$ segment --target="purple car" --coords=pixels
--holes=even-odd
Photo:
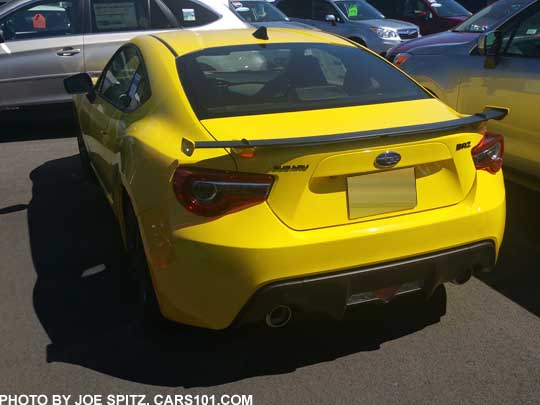
[[[366,0],[383,13],[386,17],[410,22],[420,27],[421,34],[424,35],[445,31],[454,27],[461,23],[471,16],[471,13],[459,3],[454,0]]]
[[[386,57],[398,66],[407,60],[408,53],[412,53],[419,52],[423,54],[451,54],[461,49],[465,52],[470,52],[476,45],[478,39],[482,33],[488,32],[493,30],[500,26],[511,17],[530,4],[535,2],[535,0],[499,0],[478,12],[450,31],[441,32],[436,34],[426,36],[407,42],[401,44],[391,49],[387,52]],[[395,59],[399,53],[400,57]]]

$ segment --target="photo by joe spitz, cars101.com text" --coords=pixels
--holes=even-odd
[[[457,402],[490,403],[498,396],[527,403],[540,392],[540,385],[517,392],[515,380],[484,393],[480,377],[496,354],[510,350],[489,340],[502,330],[519,330],[515,308],[512,316],[496,305],[500,296],[540,316],[540,306],[522,290],[537,285],[537,238],[540,171],[540,0],[459,1],[447,0],[4,0],[0,7],[0,157],[5,163],[0,220],[5,250],[6,315],[26,308],[14,294],[24,290],[25,262],[36,273],[32,304],[50,342],[46,351],[47,364],[60,360],[123,382],[102,388],[87,375],[63,386],[45,369],[28,384],[17,373],[4,392],[0,381],[0,405],[250,405],[254,403],[310,403],[323,394],[322,403],[435,402],[438,395],[422,397],[405,378],[412,352],[382,357],[381,342],[392,341],[394,349],[423,336],[413,352],[427,392],[442,392],[436,381],[471,380],[471,386],[455,393]],[[281,395],[273,378],[325,366],[324,374],[349,383],[335,391],[329,387]],[[469,335],[476,346],[450,372],[435,366],[452,364],[444,353],[462,350],[449,341],[458,339],[466,354]],[[531,371],[540,351],[511,355],[522,360],[532,381],[540,375]],[[522,321],[536,331],[519,337],[532,348],[540,327],[534,318]],[[18,326],[6,316],[6,336],[22,336]],[[342,359],[357,357],[355,372],[342,371]],[[379,393],[356,390],[357,374]],[[155,391],[152,386],[197,388],[186,392]],[[396,395],[377,385],[391,375]],[[248,376],[269,380],[266,391]],[[41,335],[26,327],[25,340]],[[474,373],[463,364],[483,363]],[[27,210],[28,221],[12,222]]]

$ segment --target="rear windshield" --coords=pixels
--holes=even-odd
[[[243,1],[241,2],[232,2],[232,5],[237,13],[246,21],[251,22],[285,21],[287,21],[287,17],[281,11],[271,4],[270,4],[265,1]]]
[[[285,44],[254,45],[211,48],[177,58],[177,65],[180,78],[188,98],[199,119],[320,109],[382,103],[429,98],[428,94],[390,64],[359,48],[325,44],[291,43]]]
[[[460,4],[453,0],[435,0],[430,2],[431,6],[437,15],[441,17],[448,17],[469,16],[472,14]]]

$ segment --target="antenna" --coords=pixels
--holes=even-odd
[[[269,39],[266,26],[261,26],[252,34],[255,38],[263,40],[269,40]]]

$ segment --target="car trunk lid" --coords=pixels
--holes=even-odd
[[[255,148],[253,154],[241,149],[233,151],[239,172],[271,173],[276,179],[268,200],[269,206],[286,225],[297,230],[314,229],[413,213],[456,204],[464,199],[473,185],[476,173],[468,147],[457,149],[456,145],[474,145],[481,137],[474,129],[437,133],[422,133],[396,137],[372,137],[342,143],[299,145]],[[342,134],[386,128],[393,128],[454,120],[458,118],[455,112],[435,99],[409,101],[331,109],[209,119],[201,121],[216,141],[241,140],[246,142],[264,139],[300,139],[309,137]],[[390,152],[401,157],[400,161],[388,168],[379,166],[376,162],[378,157]],[[405,203],[401,197],[408,193]]]

